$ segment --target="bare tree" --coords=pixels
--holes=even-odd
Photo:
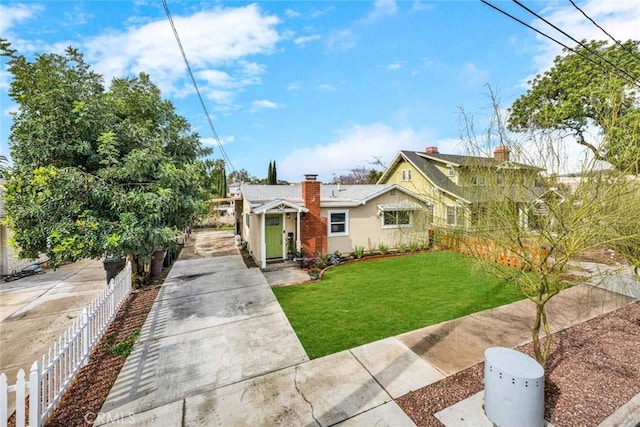
[[[637,205],[638,193],[637,181],[629,176],[629,171],[618,168],[604,168],[602,163],[587,156],[583,160],[576,189],[570,192],[558,188],[550,178],[567,169],[567,157],[558,141],[554,141],[547,134],[513,135],[506,130],[505,119],[495,94],[491,92],[493,114],[484,135],[476,135],[471,117],[463,113],[464,135],[462,139],[469,153],[490,158],[496,146],[510,154],[509,160],[490,167],[480,161],[468,172],[476,177],[467,189],[474,202],[469,208],[472,227],[465,232],[482,242],[483,251],[491,251],[481,265],[490,273],[507,280],[515,282],[526,297],[535,304],[535,316],[531,328],[535,357],[543,365],[548,356],[552,338],[546,308],[547,303],[562,290],[569,286],[563,278],[571,261],[580,253],[604,246],[620,249],[638,267],[640,224],[640,215],[628,215],[629,204]],[[523,269],[516,269],[494,262],[507,250],[519,259]],[[639,149],[624,155],[640,158]],[[540,339],[541,330],[545,336]]]

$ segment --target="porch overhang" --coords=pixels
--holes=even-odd
[[[292,213],[296,212],[301,213],[307,213],[309,210],[303,206],[290,202],[286,200],[278,199],[258,206],[253,209],[253,212],[258,215],[262,215],[268,213]]]

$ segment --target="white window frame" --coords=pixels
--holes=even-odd
[[[327,234],[329,237],[342,236],[349,236],[349,210],[329,210],[327,213]],[[332,221],[332,214],[345,214],[344,227],[345,228],[343,232],[332,232],[332,224],[334,224]],[[340,224],[343,222],[336,222],[336,224]]]
[[[456,171],[453,166],[449,166],[448,169],[448,176],[450,177],[454,177],[456,175]]]
[[[411,210],[401,209],[396,210],[391,210],[383,211],[381,220],[382,222],[382,229],[388,229],[407,228],[413,226],[413,215]],[[398,224],[398,216],[399,212],[406,212],[408,216],[409,220],[409,224]],[[391,213],[395,214],[396,222],[393,224],[385,224],[385,215]]]
[[[464,207],[460,206],[446,206],[445,211],[445,221],[448,226],[464,226],[466,221]],[[453,219],[454,219],[453,223],[449,222],[449,209],[453,209]]]
[[[401,171],[401,180],[404,181],[412,181],[412,170],[410,169],[404,169],[402,170]]]

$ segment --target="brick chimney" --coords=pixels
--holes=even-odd
[[[430,146],[425,148],[427,149],[425,150],[426,154],[439,154],[439,151],[437,146]]]
[[[301,219],[300,228],[300,240],[306,256],[310,256],[320,253],[326,253],[327,249],[327,227],[326,218],[322,218],[320,208],[321,184],[317,179],[317,175],[311,174],[306,174],[305,179],[301,184],[303,204],[309,211]]]
[[[494,149],[494,159],[498,161],[504,162],[508,162],[510,158],[510,151],[508,147],[503,145],[500,145]]]

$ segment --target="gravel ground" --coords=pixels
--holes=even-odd
[[[623,308],[560,332],[554,335],[552,347],[545,369],[545,419],[557,427],[597,426],[620,407],[640,392],[640,300]],[[401,397],[396,401],[418,426],[439,426],[443,425],[432,415],[439,411],[469,397],[483,389],[482,383],[484,364],[480,363],[446,379]],[[532,356],[533,352],[531,343],[516,349]]]

